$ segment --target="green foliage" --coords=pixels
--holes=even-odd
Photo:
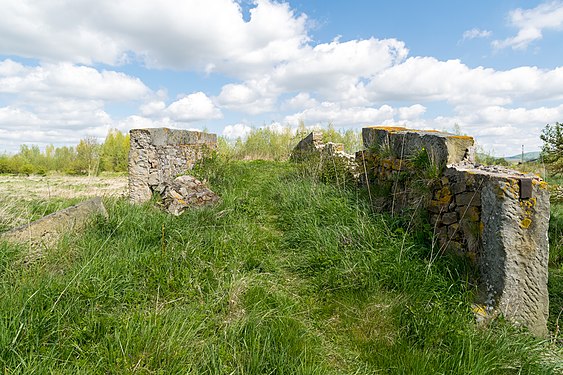
[[[288,126],[278,128],[266,127],[252,129],[248,135],[244,138],[238,138],[233,143],[223,137],[219,137],[218,144],[218,149],[221,154],[233,159],[244,160],[255,160],[255,159],[280,161],[288,159],[294,147],[313,130],[307,129],[303,122],[296,128],[292,128]],[[346,151],[351,153],[361,149],[361,133],[355,130],[349,129],[345,131],[339,131],[335,129],[333,125],[329,124],[328,128],[322,129],[324,142],[328,142],[343,143]]]
[[[125,172],[127,168],[127,161],[129,149],[129,135],[125,135],[116,129],[111,129],[108,134],[103,144],[99,145],[95,138],[89,137],[81,140],[76,147],[64,146],[56,148],[52,145],[47,145],[43,153],[37,145],[21,145],[18,153],[12,156],[6,155],[0,155],[0,173],[22,174],[26,175],[33,174],[45,175],[50,171],[56,171],[74,175],[96,175],[101,171],[114,172]]]
[[[476,153],[476,162],[485,165],[493,165],[510,166],[511,164],[504,158],[498,158],[486,153]]]
[[[563,171],[563,123],[556,122],[554,125],[547,124],[546,126],[542,131],[540,137],[544,144],[542,150],[542,156],[545,163],[547,163],[551,171],[556,174],[561,174]]]
[[[199,374],[500,374],[551,374],[561,370],[560,362],[547,363],[544,358],[555,349],[547,342],[536,340],[501,323],[487,331],[475,329],[470,310],[472,287],[465,278],[464,264],[455,259],[443,258],[429,264],[428,249],[386,216],[374,215],[360,192],[320,183],[315,179],[303,177],[295,165],[262,161],[234,162],[220,156],[209,159],[205,171],[212,188],[223,198],[217,206],[188,211],[179,217],[169,216],[150,205],[132,206],[124,200],[105,201],[110,218],[98,220],[84,235],[69,236],[36,263],[25,265],[20,261],[26,249],[0,243],[0,365],[5,373],[176,373]]]
[[[563,204],[560,202],[552,202],[551,207],[551,212],[549,224],[549,237],[550,241],[549,262],[552,267],[556,267],[563,266]]]
[[[101,147],[101,169],[105,171],[118,172],[123,172],[127,171],[129,147],[130,147],[130,141],[129,134],[125,135],[116,129],[111,129],[108,133],[104,142]]]
[[[81,139],[79,143],[76,147],[76,157],[71,167],[73,171],[77,174],[97,175],[99,171],[100,159],[100,151],[101,147],[95,138],[89,137],[85,139]]]

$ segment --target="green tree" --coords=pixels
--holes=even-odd
[[[99,171],[100,157],[100,146],[97,140],[93,137],[88,137],[85,139],[81,139],[79,143],[76,147],[76,157],[72,169],[75,173],[80,174],[97,175]]]
[[[64,147],[59,147],[55,149],[54,154],[53,168],[61,172],[68,172],[72,171],[72,166],[76,158],[76,152],[74,148],[69,146],[62,146]]]
[[[116,129],[111,129],[108,134],[101,148],[101,169],[105,171],[123,172],[127,170],[129,147],[129,134],[125,135]]]
[[[554,125],[547,124],[546,126],[542,131],[540,137],[544,144],[542,150],[542,156],[544,161],[552,172],[556,174],[559,174],[563,172],[563,123],[556,122]]]

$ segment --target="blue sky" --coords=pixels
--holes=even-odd
[[[138,127],[166,127],[207,130],[232,138],[245,135],[252,127],[296,127],[300,120],[310,127],[332,125],[344,129],[381,124],[396,124],[412,128],[448,130],[458,124],[462,131],[475,137],[482,150],[503,156],[519,153],[522,144],[528,152],[541,148],[540,131],[547,123],[563,122],[563,51],[563,1],[399,1],[387,2],[365,1],[181,0],[145,1],[123,0],[62,0],[58,1],[0,0],[0,143],[0,151],[16,152],[21,143],[44,145],[73,145],[86,136],[103,139],[111,127],[124,131]]]

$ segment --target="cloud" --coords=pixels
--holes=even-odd
[[[491,36],[492,32],[487,30],[483,30],[476,28],[472,28],[474,29],[468,30],[463,33],[462,40],[470,40],[478,38],[487,38]]]
[[[457,60],[441,61],[431,57],[413,57],[380,73],[365,86],[371,101],[378,101],[399,100],[421,102],[446,101],[456,106],[467,106],[474,107],[493,105],[508,105],[518,101],[525,103],[530,103],[543,100],[555,100],[563,98],[563,67],[550,70],[546,70],[533,67],[520,67],[508,70],[498,71],[491,68],[476,67],[472,69]]]
[[[286,100],[283,106],[286,109],[295,110],[299,110],[311,108],[317,105],[318,103],[316,99],[312,98],[308,92],[301,92],[296,95]]]
[[[275,109],[275,105],[277,97],[280,92],[278,88],[274,87],[267,77],[259,80],[250,80],[241,84],[227,84],[223,86],[217,100],[218,104],[226,108],[254,115],[269,112]]]
[[[379,124],[386,124],[396,122],[400,120],[414,119],[424,113],[426,109],[421,105],[414,105],[410,107],[403,107],[395,109],[388,105],[383,105],[378,108],[370,107],[347,107],[343,106],[339,103],[327,102],[323,102],[314,107],[285,117],[284,123],[295,124],[301,121],[308,123],[332,123],[341,126],[361,126]]]
[[[112,65],[141,60],[149,67],[184,69],[222,69],[233,72],[237,66],[253,66],[257,69],[293,58],[302,44],[309,39],[305,30],[306,16],[295,14],[288,4],[265,0],[257,0],[250,12],[250,19],[245,22],[239,3],[234,0],[182,0],[164,0],[160,2],[140,2],[133,0],[101,0],[94,3],[83,0],[65,0],[47,3],[28,0],[14,2],[3,2],[0,18],[0,54],[22,56],[48,61],[66,61],[84,64],[102,63]]]
[[[155,100],[144,104],[140,107],[141,114],[144,116],[150,116],[148,117],[155,116],[161,114],[163,110],[165,110],[166,106],[165,102],[161,100]]]
[[[222,132],[222,135],[228,138],[232,139],[241,138],[245,138],[252,130],[253,129],[249,126],[241,123],[237,123],[237,124],[225,126]]]
[[[213,103],[209,97],[202,92],[195,92],[197,93],[190,94],[172,103],[162,112],[167,115],[173,120],[179,122],[192,122],[204,120],[218,119],[222,117],[222,113]]]
[[[542,39],[543,35],[543,30],[547,29],[556,30],[563,30],[563,2],[559,1],[549,1],[543,3],[532,9],[523,9],[519,8],[510,12],[509,17],[509,23],[518,28],[518,32],[515,36],[502,40],[496,40],[491,43],[494,48],[499,49],[510,47],[513,49],[526,49],[529,44],[537,40]]]
[[[228,108],[251,114],[265,113],[275,110],[277,101],[281,94],[295,92],[316,92],[326,100],[344,102],[351,106],[359,106],[369,104],[364,87],[364,80],[369,80],[378,73],[404,60],[409,53],[403,42],[392,39],[379,40],[371,38],[364,40],[357,40],[342,42],[336,40],[329,43],[322,43],[315,46],[303,46],[295,58],[275,66],[268,73],[254,72],[246,74],[254,76],[241,83],[224,85],[217,99],[219,104]],[[295,106],[296,102],[286,104]]]
[[[0,93],[8,93],[22,96],[46,99],[57,97],[63,97],[76,99],[116,101],[139,100],[151,91],[140,79],[116,71],[99,71],[90,67],[74,65],[68,63],[48,64],[36,66],[25,66],[8,59],[0,62]]]

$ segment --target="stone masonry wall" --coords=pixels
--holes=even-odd
[[[129,188],[130,200],[136,204],[150,200],[153,191],[163,191],[163,184],[173,180],[177,176],[193,168],[196,161],[200,159],[207,153],[217,147],[217,135],[194,131],[176,130],[165,128],[151,128],[149,129],[131,129],[130,134],[130,147],[128,171],[129,175]]]
[[[540,177],[500,167],[486,167],[475,164],[473,157],[473,138],[434,131],[420,131],[396,127],[369,127],[363,129],[364,150],[356,153],[361,182],[377,192],[385,200],[376,204],[394,213],[421,208],[427,211],[434,235],[433,253],[453,252],[468,257],[479,271],[479,294],[476,301],[475,312],[481,320],[491,319],[500,314],[510,321],[526,326],[533,334],[545,335],[549,301],[547,292],[549,200],[547,185]]]

